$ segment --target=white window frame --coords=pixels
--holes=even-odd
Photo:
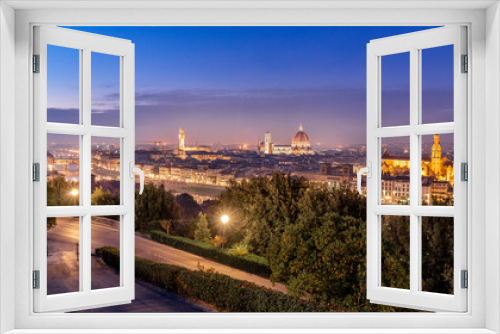
[[[448,332],[489,333],[500,331],[498,316],[500,310],[499,285],[500,269],[499,256],[500,232],[499,226],[500,175],[493,173],[485,183],[486,162],[498,166],[500,162],[499,110],[500,70],[500,21],[497,1],[475,2],[471,1],[453,2],[435,0],[431,2],[400,1],[396,4],[381,1],[362,2],[339,1],[330,3],[301,1],[290,3],[275,1],[254,3],[244,2],[225,4],[216,1],[180,4],[175,2],[161,4],[122,2],[121,6],[143,7],[142,11],[120,8],[116,2],[79,2],[75,4],[55,2],[24,2],[10,1],[0,4],[0,27],[9,29],[0,29],[1,109],[0,136],[0,166],[1,198],[0,262],[1,270],[0,287],[1,299],[0,307],[1,331],[16,329],[14,333],[35,333],[40,328],[67,333],[85,328],[94,333],[124,329],[129,333],[144,332],[145,328],[166,329],[162,332],[187,332],[175,329],[190,328],[194,333],[212,328],[211,332],[238,332],[237,328],[252,328],[254,332],[346,332],[403,332],[442,333]],[[33,24],[84,25],[333,25],[401,25],[403,21],[407,25],[429,25],[464,24],[469,27],[469,50],[471,74],[468,79],[469,131],[470,177],[475,181],[469,186],[468,195],[470,199],[468,213],[470,242],[468,246],[470,277],[468,293],[469,307],[467,313],[405,314],[144,314],[33,314],[31,279],[32,261],[26,261],[30,253],[33,214],[31,201],[32,185],[30,179],[32,148],[32,118],[30,60],[32,40],[31,32]],[[15,185],[15,212],[8,209],[8,198]],[[12,131],[7,130],[8,126],[15,127],[15,147],[10,148]],[[15,158],[15,178],[11,181],[14,168],[4,161]],[[20,8],[33,8],[14,12],[9,5]],[[107,5],[115,10],[103,10]],[[7,95],[15,92],[15,99]],[[15,107],[15,118],[11,115]],[[12,186],[9,190],[4,185]]]
[[[467,309],[467,290],[461,288],[461,270],[467,270],[467,229],[467,181],[462,181],[460,176],[461,163],[467,163],[467,133],[466,129],[467,101],[467,73],[462,73],[461,61],[462,55],[467,55],[466,26],[458,26],[442,27],[380,39],[372,40],[367,47],[367,164],[371,169],[367,183],[367,298],[374,303],[427,310],[455,311],[462,312]],[[423,216],[434,217],[452,217],[454,222],[454,294],[445,294],[422,291],[422,257],[421,220]],[[438,47],[453,44],[453,78],[454,122],[422,124],[421,86],[422,50]],[[421,135],[447,134],[454,134],[454,206],[436,206],[422,205],[421,182],[421,157]],[[409,218],[410,226],[410,273],[408,290],[381,286],[382,268],[381,252],[382,248],[382,219],[383,215],[404,216]],[[384,127],[382,123],[382,60],[384,56],[409,52],[409,125]],[[382,139],[393,137],[408,138],[410,143],[410,205],[383,205],[381,201],[382,189],[381,185]]]
[[[34,26],[34,54],[39,55],[39,73],[33,74],[34,92],[34,162],[39,163],[39,181],[33,184],[34,218],[34,269],[39,271],[39,289],[34,289],[34,312],[71,311],[128,303],[134,298],[135,286],[134,261],[135,239],[135,180],[131,177],[135,163],[135,90],[134,67],[134,44],[127,40],[104,36],[57,27]],[[79,215],[79,282],[80,286],[78,292],[47,295],[47,226],[45,222],[48,217],[67,217]],[[80,69],[79,85],[80,83],[79,120],[78,124],[68,124],[47,122],[47,48],[48,44],[78,50]],[[47,206],[47,134],[58,134],[71,135],[79,138],[79,206]],[[119,215],[120,261],[120,285],[116,287],[91,290],[91,216],[108,216]],[[120,100],[119,127],[100,126],[92,125],[91,114],[91,69],[93,52],[116,56],[120,62],[119,83]],[[120,205],[91,206],[91,144],[92,136],[115,138],[120,141]]]

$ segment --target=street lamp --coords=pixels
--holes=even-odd
[[[224,214],[221,218],[222,226],[222,238],[221,247],[223,250],[224,246],[225,230],[225,225],[228,223],[229,219],[228,215]]]
[[[76,196],[80,193],[79,192],[78,189],[72,189],[71,194],[71,195]]]

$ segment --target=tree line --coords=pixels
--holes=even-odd
[[[142,195],[136,194],[135,222],[137,230],[163,230],[169,234],[187,237],[198,240],[223,243],[228,247],[240,249],[265,257],[272,272],[271,280],[284,282],[292,295],[310,299],[329,306],[344,307],[360,311],[381,309],[366,300],[366,198],[347,187],[318,185],[305,179],[278,172],[268,177],[254,177],[240,183],[232,182],[204,212],[189,194],[176,196],[160,185],[146,184]],[[431,292],[453,293],[453,218],[422,217],[422,290]],[[409,221],[407,217],[385,216],[381,218],[382,229],[382,286],[409,289]],[[94,191],[93,203],[112,202],[113,195],[105,190]],[[224,227],[221,223],[221,215],[229,215],[229,222]],[[61,188],[62,180],[50,184]]]

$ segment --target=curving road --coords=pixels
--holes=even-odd
[[[135,240],[135,255],[158,262],[172,264],[192,270],[197,270],[201,268],[206,270],[213,269],[219,273],[227,275],[237,279],[249,281],[257,285],[262,286],[285,293],[287,293],[287,288],[283,285],[278,283],[272,284],[271,280],[236,269],[172,247],[154,242],[143,235],[137,233]],[[91,237],[92,243],[91,247],[93,252],[97,248],[104,246],[111,246],[119,248],[119,231],[118,227],[96,220],[92,220],[92,233]],[[70,238],[73,240],[73,252],[76,246],[75,243],[78,242],[78,218],[58,218],[58,225],[48,232],[48,238],[55,240],[64,240]]]
[[[47,284],[48,294],[55,294],[79,291],[78,234],[78,219],[68,218],[58,218],[58,226],[48,231],[47,240],[47,261],[48,279]],[[214,307],[168,292],[151,284],[135,279],[135,298],[131,303],[99,308],[95,308],[79,312],[158,312],[213,312],[217,311]],[[106,265],[100,258],[92,256],[91,269],[92,289],[100,289],[118,286],[120,282],[119,271]],[[100,238],[98,237],[102,232],[109,233],[98,226],[92,229],[97,240],[94,246],[98,245]],[[113,230],[111,234],[117,234],[117,230]]]

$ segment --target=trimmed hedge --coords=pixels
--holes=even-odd
[[[257,286],[252,283],[235,279],[225,275],[210,273],[202,271],[194,271],[173,265],[158,263],[136,256],[135,265],[135,277],[149,283],[173,293],[182,295],[202,301],[212,305],[223,311],[236,312],[325,312],[334,310],[310,302],[292,297],[281,292]],[[113,247],[103,247],[96,251],[108,265],[119,268],[119,251]]]
[[[233,255],[212,245],[200,241],[196,241],[191,239],[177,236],[172,236],[160,231],[153,231],[149,233],[152,240],[181,250],[183,250],[195,254],[225,265],[267,278],[272,274],[265,258],[252,254],[240,256]]]

